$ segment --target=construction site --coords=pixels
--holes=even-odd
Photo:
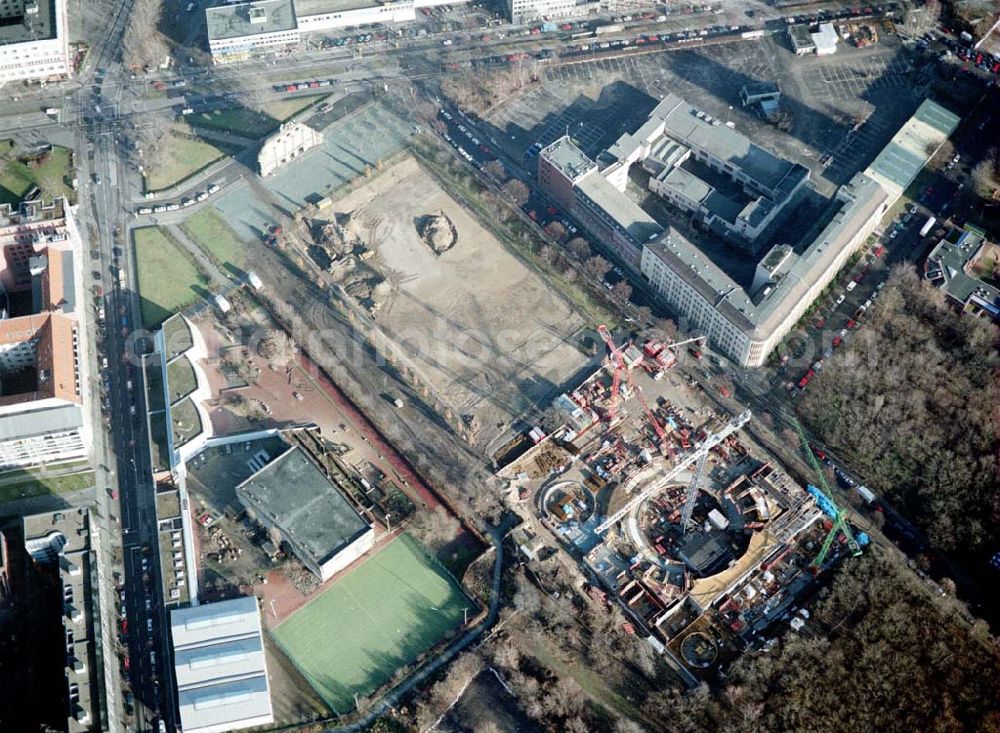
[[[603,366],[570,392],[556,398],[552,406],[565,421],[548,435],[538,426],[515,438],[496,455],[498,474],[509,482],[512,501],[531,514],[530,520],[577,563],[581,583],[597,603],[618,605],[629,619],[624,630],[644,636],[692,685],[746,648],[767,643],[768,630],[781,621],[802,625],[799,601],[819,574],[849,554],[859,554],[868,537],[852,532],[816,468],[819,487],[798,485],[765,451],[740,431],[752,420],[750,412],[723,414],[700,386],[673,369],[680,348],[691,342],[668,344],[652,339],[618,344],[604,326],[598,328],[608,354]]]

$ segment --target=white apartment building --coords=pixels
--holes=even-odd
[[[41,81],[62,78],[68,75],[70,70],[66,0],[0,0],[0,86],[13,81]]]
[[[300,37],[293,0],[256,0],[252,2],[206,8],[205,12],[210,51],[214,62],[218,64],[242,61],[261,53],[282,51],[298,45]]]

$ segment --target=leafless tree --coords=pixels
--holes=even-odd
[[[612,296],[618,301],[623,303],[628,301],[632,294],[633,288],[626,280],[620,280],[612,286]]]
[[[984,198],[992,198],[997,190],[1000,189],[1000,172],[989,159],[984,159],[975,166],[972,172],[971,176],[975,192],[980,196]]]
[[[410,526],[412,534],[426,546],[431,553],[436,553],[455,537],[459,528],[459,521],[442,507],[438,507],[432,510],[428,510],[417,513]]]
[[[175,118],[170,110],[158,110],[145,113],[140,117],[133,118],[127,132],[129,143],[129,156],[136,165],[145,168],[156,164],[156,159],[160,150],[170,139],[170,131],[175,122]]]
[[[597,279],[603,279],[611,269],[611,264],[603,257],[599,255],[594,255],[587,260],[585,264],[586,271],[592,276]]]
[[[123,60],[126,66],[135,69],[144,69],[158,66],[166,60],[169,52],[169,47],[166,39],[158,29],[162,12],[162,0],[135,0],[122,41]]]
[[[240,105],[245,108],[268,117],[269,113],[271,83],[261,69],[252,72],[233,75],[228,84],[229,92],[235,95]]]
[[[484,171],[499,181],[504,180],[507,175],[506,169],[502,162],[498,160],[493,160],[484,165]]]
[[[259,354],[268,361],[269,366],[273,369],[277,369],[283,367],[291,360],[293,345],[287,334],[283,331],[278,330],[271,333],[265,338],[261,340],[258,349]]]
[[[589,243],[583,237],[574,237],[567,245],[567,249],[572,256],[579,260],[583,260],[590,256],[591,249]]]
[[[566,234],[566,229],[559,221],[552,221],[546,225],[544,230],[546,235],[547,236],[554,241],[561,241]]]
[[[513,203],[519,207],[523,206],[528,200],[530,195],[530,191],[525,183],[516,179],[512,179],[503,185],[502,189],[504,193]]]

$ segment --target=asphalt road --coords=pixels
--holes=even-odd
[[[140,324],[129,235],[133,209],[142,202],[139,174],[128,164],[119,142],[124,124],[160,107],[188,105],[198,110],[238,106],[228,92],[236,81],[269,73],[267,67],[280,64],[284,78],[293,70],[302,80],[322,75],[344,84],[368,84],[386,79],[415,79],[440,74],[439,60],[497,53],[497,49],[555,47],[567,41],[567,34],[499,40],[443,49],[439,38],[366,47],[360,56],[348,49],[307,51],[274,61],[219,69],[182,68],[174,78],[184,79],[187,86],[165,99],[147,97],[147,81],[133,78],[117,57],[133,0],[125,0],[117,6],[103,41],[94,45],[88,69],[76,80],[30,91],[4,105],[0,133],[15,134],[28,139],[51,140],[71,129],[75,134],[80,196],[80,227],[85,239],[91,226],[98,241],[85,243],[84,250],[98,249],[100,261],[87,259],[88,267],[101,270],[106,320],[106,334],[101,354],[108,357],[108,370],[88,381],[95,413],[95,451],[98,462],[98,522],[109,556],[121,540],[126,630],[121,636],[130,663],[125,676],[136,703],[129,728],[152,732],[160,715],[173,730],[175,706],[167,619],[163,604],[155,522],[155,503],[139,369],[128,356],[127,335]],[[499,152],[496,145],[477,135],[492,150],[488,152],[474,145],[449,122],[449,135],[464,146],[478,165],[486,162]],[[89,290],[94,281],[89,273],[85,324],[95,345],[98,328]],[[124,716],[123,697],[110,692],[112,729],[117,731]],[[710,15],[684,20],[672,15],[670,24],[698,27],[716,22]],[[119,264],[123,270],[123,288],[111,270],[115,263],[115,247],[120,247]],[[97,415],[103,398],[109,422],[103,432]],[[502,158],[510,170],[523,172],[524,162]],[[121,616],[111,599],[106,597],[103,610]],[[47,107],[60,107],[57,119],[43,113]],[[117,487],[117,501],[104,487]],[[274,98],[294,96],[269,92]],[[102,184],[93,184],[95,172]]]
[[[87,385],[92,389],[91,405],[101,405],[108,422],[95,421],[95,442],[100,463],[98,499],[100,529],[109,537],[121,540],[122,575],[118,592],[120,607],[105,604],[105,614],[117,610],[119,637],[129,669],[119,668],[128,683],[108,692],[113,730],[120,730],[123,719],[130,729],[155,732],[160,715],[172,731],[175,706],[166,693],[173,688],[166,618],[162,600],[156,533],[154,492],[139,369],[135,359],[130,357],[127,337],[137,325],[138,303],[134,293],[130,247],[126,246],[128,218],[121,195],[135,179],[116,138],[116,124],[102,120],[93,126],[76,126],[78,177],[81,183],[79,217],[83,237],[94,231],[97,241],[87,241],[84,249],[96,249],[101,259],[88,261],[102,274],[105,338],[96,363],[106,357],[108,367]],[[131,0],[126,0],[117,10],[104,41],[96,49],[94,67],[86,73],[67,113],[78,118],[83,110],[100,108],[112,120],[133,104],[120,81],[124,74],[117,57],[121,36],[131,9]],[[93,336],[98,327],[96,294],[90,290],[84,312],[87,329]],[[126,691],[133,696],[132,715],[125,708]],[[115,486],[119,498],[111,498]],[[94,281],[88,276],[88,290]]]

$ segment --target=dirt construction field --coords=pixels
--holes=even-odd
[[[585,324],[569,305],[550,292],[543,281],[514,256],[456,202],[410,157],[382,173],[379,177],[335,203],[336,210],[362,222],[378,221],[377,256],[368,263],[382,274],[389,286],[376,316],[381,326],[408,357],[411,365],[457,415],[476,415],[488,440],[497,423],[505,423],[532,405],[554,397],[562,383],[585,363],[572,338]],[[437,255],[421,237],[417,229],[424,217],[442,211],[458,234],[453,247]]]

